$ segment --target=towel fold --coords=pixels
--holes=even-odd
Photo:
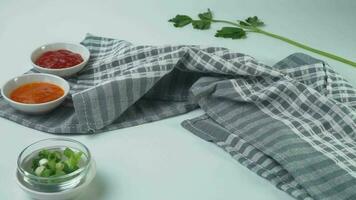
[[[356,90],[324,62],[301,53],[294,54],[282,60],[272,67],[265,65],[246,55],[232,52],[225,48],[193,46],[137,46],[125,41],[88,35],[82,42],[90,51],[91,56],[87,66],[76,76],[68,79],[71,86],[70,96],[60,107],[45,115],[31,116],[15,111],[0,97],[0,116],[34,129],[57,134],[92,134],[145,123],[185,113],[200,107],[206,114],[197,118],[183,121],[183,127],[205,140],[214,143],[229,153],[240,163],[297,199],[306,200],[345,199],[356,199],[356,157],[355,126]]]

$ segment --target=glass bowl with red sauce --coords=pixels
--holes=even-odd
[[[52,43],[50,44],[42,45],[33,51],[31,55],[31,61],[34,68],[38,71],[44,73],[52,74],[63,77],[73,76],[74,75],[84,68],[88,61],[90,56],[89,50],[84,46],[80,44],[68,43]]]
[[[39,73],[33,74],[27,74],[13,78],[6,82],[1,89],[1,94],[5,100],[9,105],[15,109],[25,113],[32,114],[41,114],[46,113],[54,109],[60,105],[65,99],[69,92],[70,87],[67,81],[60,77],[55,75]]]

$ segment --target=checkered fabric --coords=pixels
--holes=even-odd
[[[82,43],[90,50],[91,56],[86,68],[76,76],[67,79],[71,86],[70,97],[57,109],[45,115],[31,116],[15,111],[0,96],[0,116],[34,129],[57,134],[92,134],[145,123],[185,113],[200,107],[206,114],[197,118],[184,121],[182,125],[193,133],[205,140],[214,143],[227,152],[240,163],[297,199],[306,200],[339,200],[356,199],[356,159],[355,126],[356,90],[325,63],[304,54],[299,53],[289,56],[272,67],[267,66],[244,54],[232,52],[225,48],[192,46],[137,46],[125,41],[88,35]]]

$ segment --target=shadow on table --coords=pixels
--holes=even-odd
[[[105,194],[106,190],[107,189],[105,180],[99,175],[101,174],[96,174],[96,176],[85,191],[77,198],[74,200],[95,200],[104,199]]]

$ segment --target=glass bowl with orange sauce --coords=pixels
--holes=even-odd
[[[26,74],[12,79],[5,83],[6,84],[2,87],[1,94],[6,101],[15,109],[29,114],[37,114],[46,113],[54,109],[62,103],[65,99],[69,92],[70,87],[67,81],[60,77],[54,75],[48,74],[36,73],[34,74]]]

